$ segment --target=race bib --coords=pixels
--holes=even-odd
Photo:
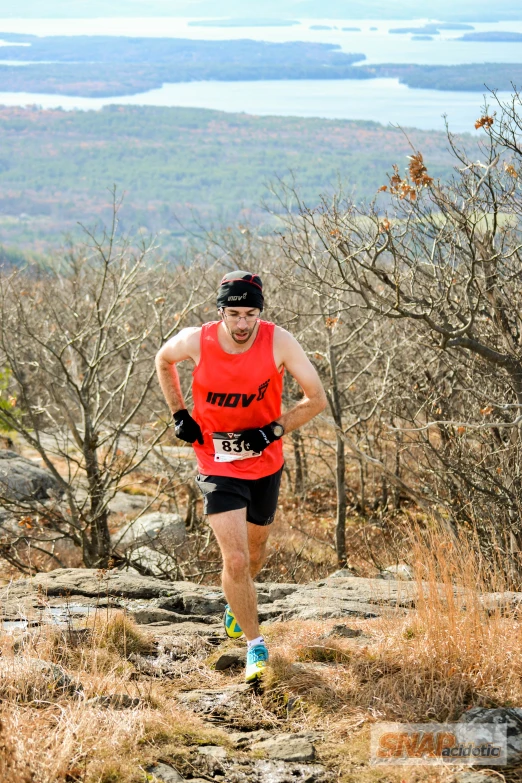
[[[250,449],[243,443],[238,443],[237,440],[241,433],[239,432],[216,432],[212,434],[215,455],[213,461],[220,462],[228,462],[260,456],[261,452],[255,452]]]

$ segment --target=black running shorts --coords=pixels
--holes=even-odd
[[[259,479],[246,479],[218,476],[197,475],[196,482],[204,496],[204,513],[210,515],[245,508],[247,509],[247,521],[260,526],[266,526],[273,522],[277,508],[281,478],[283,467],[275,473]]]

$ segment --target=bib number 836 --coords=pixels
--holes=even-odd
[[[224,440],[221,442],[222,450],[227,453],[241,453],[243,450],[242,445],[236,440],[231,441],[229,440]]]

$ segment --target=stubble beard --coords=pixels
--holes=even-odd
[[[252,336],[258,322],[255,322],[251,329],[247,329],[243,331],[237,330],[232,330],[227,328],[228,333],[236,344],[241,345],[245,345]],[[241,335],[242,339],[238,339],[237,334]]]

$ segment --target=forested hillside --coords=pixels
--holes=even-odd
[[[106,215],[107,191],[114,184],[127,195],[121,220],[130,231],[142,227],[161,234],[166,246],[200,221],[206,226],[224,220],[268,219],[259,204],[266,199],[276,209],[278,204],[268,191],[269,182],[295,174],[302,194],[310,204],[317,203],[321,193],[331,191],[339,181],[358,198],[372,198],[395,162],[405,166],[411,150],[406,136],[399,129],[385,128],[375,123],[314,119],[251,116],[185,108],[150,108],[111,106],[100,112],[41,111],[36,109],[4,108],[0,110],[0,222],[4,244],[42,250],[62,239],[64,232],[77,230],[77,220],[88,224]],[[422,149],[434,176],[446,177],[452,171],[444,133],[411,131],[413,145]]]

